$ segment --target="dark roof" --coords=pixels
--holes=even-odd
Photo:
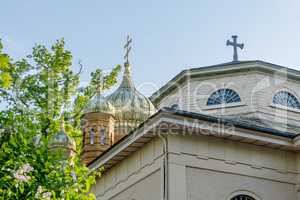
[[[286,67],[278,65],[272,63],[259,60],[250,60],[248,61],[244,61],[230,62],[213,65],[200,67],[193,67],[182,71],[164,85],[150,96],[150,100],[154,101],[154,103],[157,103],[157,98],[160,99],[162,94],[167,93],[174,88],[173,82],[174,83],[178,81],[185,81],[185,76],[195,72],[204,72],[209,70],[213,71],[218,70],[226,70],[231,69],[230,73],[233,70],[238,70],[242,71],[238,68],[234,69],[230,68],[238,65],[249,64],[254,64],[267,66],[274,70],[284,70],[290,74],[293,74],[298,77],[299,81],[300,79],[300,71]],[[219,73],[224,74],[224,71]],[[243,69],[243,70],[247,70],[247,68]]]
[[[286,132],[274,129],[256,125],[245,122],[229,119],[198,113],[181,110],[171,108],[167,107],[165,107],[159,110],[144,122],[137,127],[136,129],[132,130],[129,134],[125,136],[113,145],[102,154],[90,163],[87,165],[89,166],[105,154],[109,153],[109,151],[120,143],[125,140],[132,134],[134,134],[135,131],[144,126],[144,124],[151,120],[153,118],[160,114],[169,114],[174,115],[191,118],[220,124],[229,125],[239,128],[256,131],[268,134],[285,138],[292,139],[298,136],[300,134],[289,133],[291,132]]]
[[[261,64],[274,67],[274,68],[279,69],[285,69],[291,72],[296,73],[300,75],[300,71],[298,70],[293,69],[288,67],[286,67],[269,62],[264,61],[260,60],[247,60],[249,61],[244,61],[230,62],[213,65],[200,67],[191,68],[183,71],[203,70],[204,70],[208,68],[215,68],[227,66],[231,66],[243,64]]]
[[[220,123],[226,125],[232,125],[238,128],[246,129],[251,130],[257,131],[273,135],[287,138],[292,139],[298,136],[298,134],[291,133],[278,130],[271,128],[266,127],[248,123],[249,122],[245,122],[238,120],[230,119],[219,117],[203,114],[192,112],[181,110],[176,110],[168,107],[164,107],[161,111],[163,112],[170,113],[176,115],[202,120],[208,121],[214,123]]]

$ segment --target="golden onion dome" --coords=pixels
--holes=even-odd
[[[122,82],[116,91],[115,91],[106,98],[113,106],[115,109],[115,117],[117,121],[122,122],[136,126],[146,120],[150,116],[155,113],[156,110],[151,101],[146,97],[139,92],[135,87],[131,78],[130,71],[130,66],[127,61],[124,66],[125,66],[125,70]]]
[[[115,110],[113,105],[108,101],[98,92],[96,96],[89,102],[83,112],[84,112],[84,114],[88,113],[97,112],[105,113],[109,114],[114,115]]]
[[[76,143],[65,131],[64,126],[64,122],[62,121],[61,120],[60,131],[52,137],[50,138],[48,146],[50,151],[61,151],[67,154],[67,156],[72,156],[76,151]]]

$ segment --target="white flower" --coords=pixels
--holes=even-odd
[[[43,191],[42,187],[40,186],[38,186],[37,193],[42,193]]]
[[[42,199],[49,200],[50,200],[50,199],[52,195],[52,193],[50,192],[46,192],[42,194]]]
[[[22,182],[26,182],[30,180],[32,178],[29,176],[25,176],[27,175],[19,174],[17,171],[15,174],[14,172],[14,176],[18,181]]]
[[[14,173],[14,178],[21,182],[26,182],[30,180],[32,178],[26,174],[34,170],[33,166],[32,168],[28,163],[24,165],[20,168]]]
[[[28,173],[34,170],[33,166],[32,168],[28,163],[24,165],[23,168],[24,173]]]
[[[38,199],[39,199],[40,196],[43,191],[43,190],[42,186],[38,186],[37,191],[35,195],[35,198]]]

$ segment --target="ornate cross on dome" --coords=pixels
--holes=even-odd
[[[65,125],[63,117],[63,115],[60,120],[60,131],[65,132]]]
[[[130,45],[132,42],[132,37],[131,39],[129,35],[128,34],[126,42],[124,46],[125,52],[125,57],[124,55],[125,63],[128,64],[129,64],[129,54],[131,50],[131,46]]]
[[[227,41],[226,45],[229,46],[233,46],[234,51],[233,58],[233,62],[237,62],[238,61],[238,57],[237,48],[238,46],[241,50],[242,49],[244,48],[244,44],[242,43],[237,43],[237,39],[238,37],[237,35],[233,35],[233,37],[232,35],[233,41],[227,40]]]

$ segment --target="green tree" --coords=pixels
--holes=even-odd
[[[1,88],[8,88],[11,84],[12,79],[9,73],[10,62],[9,57],[7,54],[3,53],[2,52],[3,47],[0,39],[0,84]]]
[[[14,61],[2,51],[2,45],[0,41],[0,99],[6,106],[0,113],[0,198],[7,199],[95,199],[92,194],[87,195],[91,185],[95,182],[95,177],[100,175],[99,171],[92,173],[80,163],[79,157],[81,144],[80,117],[84,108],[89,100],[96,94],[97,88],[101,87],[102,91],[108,89],[116,83],[118,74],[120,70],[119,64],[108,74],[104,74],[102,70],[98,69],[92,73],[90,83],[85,87],[79,87],[82,66],[79,62],[80,69],[77,73],[72,70],[72,56],[70,51],[66,50],[64,40],[59,40],[49,49],[42,45],[36,45],[30,55],[23,59]],[[72,137],[76,139],[77,147],[77,154],[75,158],[60,162],[58,156],[48,151],[48,139],[59,131],[59,125],[61,118],[65,121],[66,132]]]

